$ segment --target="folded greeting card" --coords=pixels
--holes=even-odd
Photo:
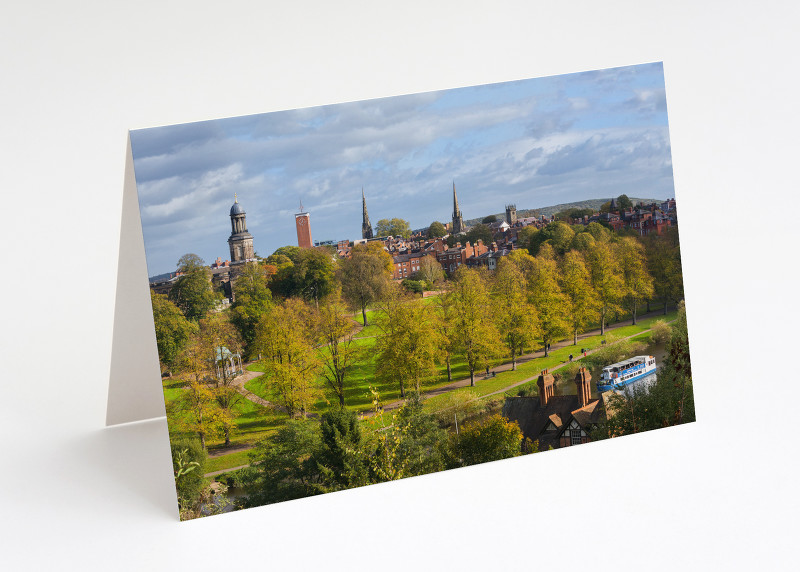
[[[663,71],[660,63],[650,64],[132,131],[126,190],[123,244],[118,291],[109,423],[167,413],[180,518],[187,519],[594,442],[695,420]]]

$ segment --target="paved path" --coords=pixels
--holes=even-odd
[[[253,402],[266,407],[277,408],[285,412],[284,408],[263,399],[245,389],[244,384],[248,381],[262,374],[246,370],[245,373],[234,380],[234,384],[242,395]],[[424,400],[462,388],[470,386],[470,378],[468,377],[426,392],[420,397]],[[516,387],[537,379],[539,374],[511,384],[488,394],[480,396],[476,400],[483,399],[490,396],[504,393]],[[249,450],[253,445],[245,445],[209,453],[210,458],[216,457],[240,450]],[[517,360],[518,365],[544,356],[544,351],[537,351],[520,356]],[[405,402],[404,398],[383,405],[383,412],[391,411],[400,408]],[[571,338],[551,344],[551,351],[569,346],[573,346]],[[605,333],[630,325],[629,319],[615,324],[606,326]],[[490,372],[499,373],[513,369],[510,362],[491,368]],[[590,337],[600,335],[600,328],[593,330],[578,335],[578,341]],[[637,316],[637,320],[663,315],[663,310],[659,310]],[[205,474],[208,477],[248,466],[248,465]],[[550,372],[556,370],[570,363],[564,362],[549,368]],[[361,417],[370,417],[375,415],[375,411],[363,412]],[[639,335],[644,332],[638,332],[622,339],[629,339]],[[484,374],[476,375],[476,385],[479,379],[486,379]],[[576,359],[581,359],[581,355],[577,351],[580,347],[579,343],[576,350]],[[596,350],[591,350],[586,354],[591,353]]]
[[[470,378],[468,377],[428,391],[421,395],[421,399],[428,399],[458,389],[470,386]],[[500,394],[538,378],[538,372],[536,375],[502,388],[498,390],[482,396],[478,400],[492,395]],[[580,359],[581,355],[577,352],[580,347],[580,342],[576,347],[572,343],[572,338],[551,344],[550,351],[571,346],[576,348],[575,359]],[[517,365],[519,365],[544,356],[544,351],[538,351],[523,355],[517,358]],[[383,412],[389,411],[399,408],[406,402],[403,398],[384,405]],[[509,362],[490,369],[490,372],[499,373],[511,370],[513,365]],[[605,334],[618,328],[631,325],[627,319],[626,321],[606,326]],[[578,343],[582,339],[600,335],[600,328],[593,330],[578,335]],[[638,320],[663,314],[663,309],[638,316]],[[484,373],[475,373],[476,386],[480,380],[487,379]],[[567,365],[568,361],[549,368],[549,370],[553,371]],[[364,418],[373,416],[376,412],[372,411],[363,414]],[[639,332],[621,339],[629,339],[639,335],[644,332]],[[594,349],[586,353],[593,353]]]

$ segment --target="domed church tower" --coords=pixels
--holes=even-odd
[[[255,256],[253,244],[253,236],[247,231],[246,222],[246,214],[244,209],[238,202],[238,198],[235,194],[235,201],[230,210],[230,214],[232,229],[232,233],[228,240],[230,251],[230,259],[232,264],[241,264],[255,260]]]

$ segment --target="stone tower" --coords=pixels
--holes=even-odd
[[[255,258],[252,235],[247,231],[246,222],[246,214],[244,209],[238,202],[238,198],[235,194],[235,201],[230,210],[230,214],[232,229],[232,233],[228,240],[230,251],[230,256],[231,264],[241,264],[255,260]]]
[[[451,234],[459,234],[465,231],[464,226],[462,212],[460,211],[457,196],[454,181],[453,184],[453,201],[454,203],[452,219],[452,227]]]
[[[517,219],[516,205],[512,204],[510,205],[506,205],[505,210],[506,208],[506,221],[511,227],[516,223]]]
[[[310,228],[310,214],[303,211],[303,207],[301,202],[300,207],[300,212],[295,215],[296,219],[296,226],[298,242],[298,246],[301,248],[312,248],[312,240]]]
[[[364,193],[362,186],[362,239],[369,239],[373,238],[373,230],[370,221],[368,213]]]

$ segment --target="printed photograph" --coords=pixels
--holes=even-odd
[[[184,520],[606,440],[695,421],[695,414],[664,76],[661,62],[632,66],[130,131],[180,518]]]

